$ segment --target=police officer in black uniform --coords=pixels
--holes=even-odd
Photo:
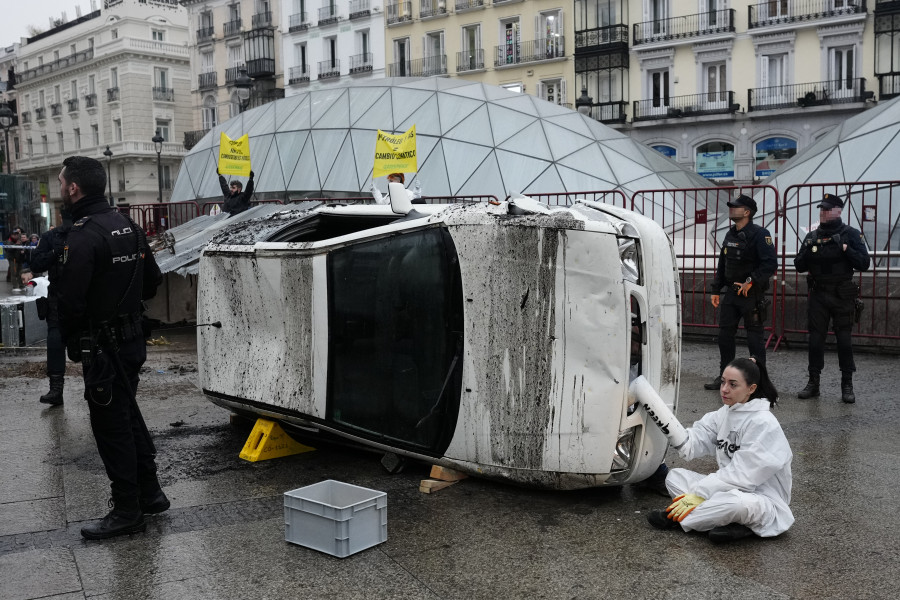
[[[839,366],[842,373],[841,388],[842,402],[855,403],[852,378],[855,367],[852,350],[851,332],[858,301],[859,289],[853,278],[854,270],[867,271],[871,263],[866,246],[859,231],[843,223],[840,216],[845,202],[834,194],[825,194],[820,204],[820,223],[817,229],[807,234],[794,260],[795,267],[799,273],[808,272],[809,294],[808,303],[809,357],[808,361],[809,380],[805,388],[798,393],[798,398],[805,399],[820,396],[820,374],[824,366],[824,344],[831,320],[837,343]]]
[[[742,194],[728,204],[729,216],[734,224],[727,233],[723,242],[715,278],[710,287],[712,305],[719,309],[719,336],[720,364],[719,375],[703,386],[708,390],[719,389],[722,381],[721,374],[725,367],[735,358],[736,350],[735,337],[739,322],[743,320],[750,355],[756,357],[758,362],[765,364],[765,351],[763,322],[766,316],[766,308],[763,304],[769,281],[778,266],[773,240],[768,230],[753,223],[752,218],[757,211],[757,204],[751,197]]]
[[[47,339],[47,373],[50,383],[50,391],[40,397],[40,402],[54,406],[63,404],[64,377],[66,365],[65,346],[59,326],[58,307],[58,290],[62,269],[62,263],[67,235],[72,223],[68,209],[61,210],[62,224],[47,231],[41,235],[38,245],[31,255],[30,264],[33,272],[47,272],[49,281],[48,298],[41,304],[46,307]]]
[[[81,528],[82,537],[100,539],[142,531],[146,528],[144,514],[158,513],[169,509],[169,501],[161,489],[156,475],[155,448],[135,400],[139,370],[146,358],[146,347],[141,325],[143,300],[153,296],[161,280],[161,274],[141,229],[131,220],[108,205],[104,195],[106,176],[101,162],[87,157],[68,157],[59,175],[60,191],[64,204],[70,208],[74,222],[68,235],[59,290],[59,316],[70,359],[81,361],[91,424],[98,450],[111,482],[111,512],[101,520]]]

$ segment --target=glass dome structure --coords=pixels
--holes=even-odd
[[[420,180],[423,196],[494,195],[501,199],[513,192],[550,193],[620,189],[630,197],[635,190],[708,187],[711,183],[653,150],[612,129],[574,111],[528,95],[510,92],[500,87],[459,79],[433,78],[387,78],[298,94],[245,112],[213,128],[184,158],[171,201],[222,199],[215,169],[221,131],[233,139],[249,134],[255,191],[263,198],[289,199],[369,195],[377,130],[401,133],[415,124],[418,140],[418,174],[407,174],[407,187]],[[385,192],[387,183],[380,181],[379,188]]]
[[[842,217],[844,222],[861,231],[871,250],[899,249],[900,236],[894,235],[898,214],[897,202],[891,202],[891,194],[895,199],[899,193],[898,186],[888,183],[900,180],[897,167],[900,154],[900,97],[877,105],[848,119],[788,162],[762,183],[778,189],[787,217],[785,221],[784,242],[788,249],[794,249],[810,229],[809,220],[817,220],[818,206],[824,192],[837,194],[847,202]],[[774,232],[775,211],[771,210],[755,220]],[[791,188],[805,184],[820,184],[810,189]],[[864,206],[873,212],[863,217]],[[843,185],[867,181],[865,185]]]

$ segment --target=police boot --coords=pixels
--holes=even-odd
[[[50,385],[50,389],[48,393],[40,397],[39,402],[55,406],[63,404],[64,375],[49,375]]]
[[[170,502],[162,490],[157,478],[155,475],[140,483],[141,490],[139,498],[140,509],[143,514],[158,514],[164,512],[170,508]]]
[[[722,381],[722,376],[717,376],[711,381],[704,384],[704,389],[709,390],[717,390],[720,388]]]
[[[852,373],[842,373],[841,388],[842,398],[841,398],[844,403],[855,403],[855,395],[853,390]]]
[[[811,372],[809,374],[809,380],[805,388],[798,392],[797,397],[800,399],[818,398],[820,394],[819,386],[820,384],[820,374]]]
[[[109,505],[112,509],[104,518],[81,529],[81,534],[84,538],[92,540],[106,539],[122,535],[126,535],[145,531],[146,525],[137,497],[115,497],[109,500]]]

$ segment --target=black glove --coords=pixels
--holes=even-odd
[[[842,242],[841,241],[841,236],[837,233],[832,235],[832,239],[837,245],[841,246]]]
[[[249,176],[250,179],[253,179],[254,177],[254,173],[251,169]]]

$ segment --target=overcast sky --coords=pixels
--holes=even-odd
[[[27,30],[29,25],[33,25],[44,31],[49,30],[49,17],[59,18],[64,11],[69,21],[76,19],[76,6],[80,6],[84,16],[90,12],[90,0],[2,0],[3,10],[0,16],[0,47],[6,47],[19,41],[21,37],[29,37]],[[102,5],[102,0],[94,0],[98,8]]]

